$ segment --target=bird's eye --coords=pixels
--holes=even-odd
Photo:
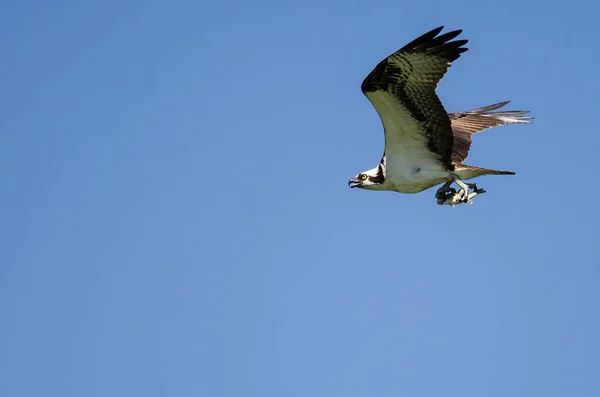
[[[359,177],[360,179],[364,181],[365,180],[367,179],[367,175],[365,174],[361,174]]]

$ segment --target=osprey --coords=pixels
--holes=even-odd
[[[364,80],[361,86],[362,91],[375,108],[382,122],[385,135],[385,149],[381,161],[375,168],[358,174],[348,182],[349,186],[373,190],[388,190],[403,193],[417,193],[442,183],[436,194],[438,205],[449,204],[470,203],[475,195],[485,192],[474,184],[462,182],[483,175],[514,175],[516,172],[490,169],[463,164],[471,146],[471,135],[486,129],[506,124],[527,123],[533,118],[524,116],[529,111],[496,111],[510,102],[508,101],[460,113],[447,113],[436,93],[436,87],[451,65],[467,48],[463,47],[469,40],[452,40],[463,31],[457,30],[437,36],[443,30],[441,26],[419,37],[380,62]],[[459,191],[451,187],[453,181],[458,185]]]

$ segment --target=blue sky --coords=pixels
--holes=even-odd
[[[524,396],[597,396],[600,391],[599,259],[596,168],[600,141],[597,130],[598,96],[597,5],[590,2],[414,2],[380,1],[323,2],[61,1],[48,2],[22,1],[5,5],[0,17],[2,90],[0,128],[0,319],[0,394],[4,396],[204,396],[217,397],[424,396],[491,397]],[[477,182],[489,192],[475,199],[474,206],[437,207],[433,190],[416,195],[349,190],[347,179],[377,164],[384,146],[379,118],[360,90],[362,80],[376,63],[417,36],[439,25],[462,30],[470,50],[455,63],[437,91],[449,111],[466,110],[510,99],[512,109],[531,109],[536,124],[497,128],[475,137],[468,164],[518,171],[516,177],[483,177]]]

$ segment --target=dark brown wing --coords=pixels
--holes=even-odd
[[[524,123],[525,124],[529,123],[534,118],[524,115],[530,112],[525,110],[511,111],[493,111],[507,105],[510,101],[503,102],[472,110],[464,112],[448,114],[451,123],[454,136],[454,146],[452,156],[452,160],[454,164],[460,164],[465,160],[468,155],[471,143],[471,135],[493,127],[508,124]]]
[[[386,156],[389,162],[394,153],[402,150],[401,146],[407,144],[407,139],[411,140],[411,150],[423,150],[422,156],[435,156],[448,169],[453,169],[452,160],[454,141],[450,119],[435,91],[439,82],[448,70],[452,62],[468,49],[463,47],[467,40],[450,41],[460,34],[461,29],[438,36],[443,27],[439,27],[419,37],[379,63],[363,82],[361,89],[376,109],[383,123],[386,135]]]

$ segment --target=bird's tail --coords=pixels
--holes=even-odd
[[[465,180],[484,175],[516,175],[516,172],[512,171],[500,170],[491,169],[463,164],[457,166],[454,172],[460,179]]]

